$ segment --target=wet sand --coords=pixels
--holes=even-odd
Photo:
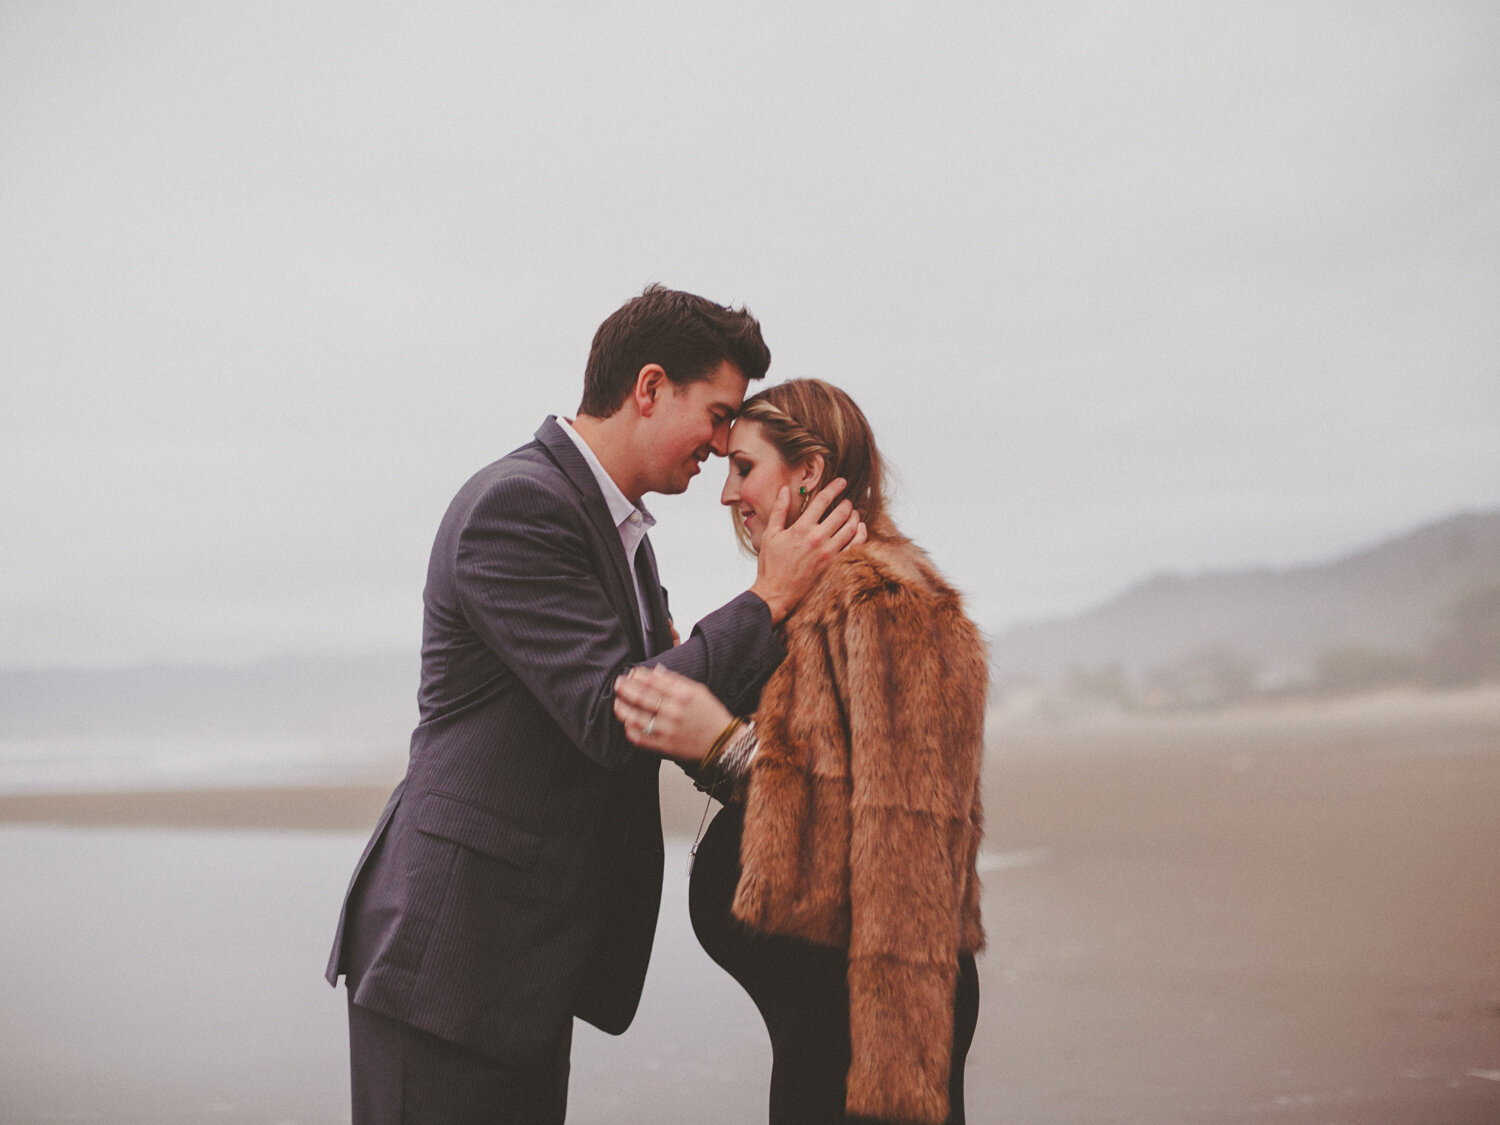
[[[1068,1125],[1103,1122],[1473,1125],[1500,1122],[1500,696],[1489,692],[1439,700],[1401,698],[1201,717],[998,727],[987,772],[986,915],[991,947],[981,961],[983,1006],[968,1079],[970,1121]],[[388,789],[385,785],[176,793],[0,798],[0,960],[0,1121],[329,1122],[348,1120],[342,997],[319,981],[340,893]],[[658,949],[637,1024],[621,1039],[579,1029],[570,1122],[763,1121],[768,1052],[752,1006],[697,949],[685,919],[684,838],[672,845]],[[691,834],[703,805],[678,776],[664,781],[669,827]]]
[[[1015,731],[1002,735],[992,782],[990,849],[1029,851],[1041,860],[988,882],[988,987],[974,1094],[996,1109],[985,1121],[1249,1122],[1474,1125],[1500,1121],[1500,718],[1481,698],[1446,709],[1401,708],[1399,699],[1366,707],[1123,723],[1088,731]]]

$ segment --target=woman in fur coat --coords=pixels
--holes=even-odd
[[[782,628],[787,657],[766,685],[753,719],[733,717],[704,686],[661,669],[638,669],[616,686],[616,711],[634,742],[680,759],[701,756],[698,785],[726,802],[697,848],[689,895],[694,928],[708,953],[746,988],[764,1017],[773,1045],[770,1122],[789,1125],[869,1119],[935,1125],[964,1122],[963,1066],[978,1016],[978,986],[973,955],[983,944],[976,859],[981,833],[979,782],[988,669],[984,644],[959,599],[920,549],[898,533],[885,511],[880,457],[863,414],[845,393],[818,380],[796,380],[771,387],[746,401],[730,436],[730,473],[720,501],[733,509],[736,533],[753,552],[779,530],[789,497],[792,509],[836,477],[870,528],[868,543],[842,554]]]

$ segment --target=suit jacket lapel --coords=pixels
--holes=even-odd
[[[603,545],[612,565],[610,569],[618,603],[626,607],[627,619],[635,624],[635,638],[642,635],[639,606],[636,596],[630,561],[626,559],[618,529],[612,520],[597,481],[577,447],[556,421],[554,416],[548,416],[534,436],[548,451],[581,496],[584,510]]]
[[[651,656],[671,647],[671,625],[669,611],[661,584],[653,549],[648,536],[642,540],[641,551],[645,559],[644,572],[641,576],[644,594],[651,616]]]

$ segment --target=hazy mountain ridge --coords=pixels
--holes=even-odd
[[[1473,680],[1495,674],[1500,634],[1500,511],[1459,514],[1320,565],[1151,578],[1095,609],[1070,619],[1020,624],[990,639],[999,694],[1066,689],[1132,703],[1212,702],[1217,698],[1294,687],[1350,688],[1400,680]]]
[[[1091,696],[1129,705],[1213,701],[1229,696],[1308,685],[1352,687],[1443,673],[1433,657],[1443,656],[1450,676],[1500,676],[1500,510],[1455,516],[1328,563],[1291,568],[1153,578],[1073,619],[1019,625],[990,638],[998,702],[1030,693]],[[401,750],[417,718],[418,653],[294,655],[245,665],[162,665],[115,669],[0,669],[0,739],[66,738],[244,734],[330,738]],[[1464,620],[1455,622],[1453,608],[1466,598],[1477,599]]]

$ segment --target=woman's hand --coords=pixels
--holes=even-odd
[[[704,685],[661,667],[637,667],[615,681],[614,713],[623,725],[630,741],[644,749],[686,764],[694,764],[701,761],[719,734],[732,719],[731,713]]]

